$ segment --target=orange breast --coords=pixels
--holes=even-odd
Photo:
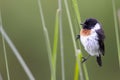
[[[81,29],[80,34],[80,35],[85,36],[89,36],[91,34],[91,30],[85,29]]]

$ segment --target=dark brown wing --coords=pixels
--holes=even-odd
[[[103,29],[102,28],[98,30],[96,30],[96,32],[98,35],[98,41],[100,48],[99,48],[101,53],[103,54],[101,55],[104,55],[105,49],[104,45],[104,41],[105,37]]]

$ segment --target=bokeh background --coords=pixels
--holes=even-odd
[[[40,17],[38,5],[37,0],[1,0],[0,3],[2,18],[2,23],[5,30],[21,54],[21,55],[29,67],[36,79],[37,80],[50,80],[50,68],[48,58],[45,41],[45,36],[44,38],[43,31],[41,21],[41,17]],[[112,1],[110,0],[78,0],[78,3],[82,21],[83,23],[85,19],[90,17],[98,19],[101,23],[105,32],[106,37],[105,42],[105,46],[106,50],[105,55],[103,58],[103,66],[101,67],[98,66],[95,60],[95,57],[91,57],[86,63],[90,80],[120,80],[120,71],[118,61],[117,47],[116,44],[115,31],[112,7]],[[62,9],[63,23],[64,48],[65,64],[65,80],[73,80],[74,78],[75,57],[75,55],[72,40],[65,8],[63,3]],[[58,4],[57,0],[41,0],[43,9],[43,12],[45,17],[45,21],[49,34],[50,38],[51,46],[53,46],[54,24],[55,26],[55,17],[58,6]],[[10,74],[10,76],[11,80],[28,80],[28,78],[18,61],[10,48],[6,42],[7,55],[9,64]],[[3,78],[3,80],[7,80],[6,70],[5,65],[1,35],[0,36],[0,72]],[[59,46],[58,44],[57,67],[57,80],[61,80],[61,68],[60,53]],[[77,22],[74,18],[75,16],[72,3],[72,0],[68,0],[70,10],[72,18],[72,21]],[[117,10],[120,8],[120,0],[115,0],[116,4]],[[79,24],[75,24],[74,27],[79,27]],[[82,50],[85,56],[87,55],[85,51],[83,50]],[[76,35],[80,32],[75,32],[75,36]],[[81,43],[77,41],[75,41],[79,44]]]

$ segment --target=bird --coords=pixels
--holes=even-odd
[[[82,25],[82,29],[80,31],[79,35],[77,35],[76,39],[80,39],[81,42],[85,50],[89,55],[86,57],[82,57],[82,63],[86,61],[90,56],[95,56],[96,58],[96,60],[99,66],[101,67],[102,65],[102,61],[101,56],[104,56],[105,52],[105,48],[104,43],[105,36],[104,31],[102,27],[100,22],[98,22],[98,20],[94,18],[89,18],[84,21],[86,22],[79,24]]]

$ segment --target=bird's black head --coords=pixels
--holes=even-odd
[[[83,27],[83,29],[90,29],[94,28],[94,26],[99,22],[95,19],[93,18],[90,18],[86,19],[86,21],[82,24],[81,24]]]

